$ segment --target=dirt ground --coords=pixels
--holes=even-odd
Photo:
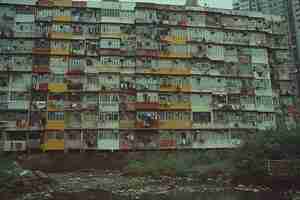
[[[41,154],[41,153],[37,154],[18,156],[18,161],[21,166],[27,169],[36,170],[40,170],[48,173],[53,172],[51,173],[66,172],[75,171],[84,169],[113,170],[120,170],[127,165],[127,162],[130,157],[126,156],[122,152],[108,153],[84,152],[86,153],[69,153],[65,154],[61,152],[48,152],[50,153]],[[136,157],[135,155],[132,156]]]

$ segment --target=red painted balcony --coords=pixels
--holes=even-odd
[[[45,73],[49,73],[50,72],[49,67],[50,66],[33,66],[32,71],[34,73],[41,74]]]
[[[34,88],[36,91],[47,92],[48,90],[48,83],[39,83],[41,84],[36,84],[34,87]]]
[[[138,110],[156,110],[160,108],[160,106],[159,102],[136,102],[135,104],[135,108]]]
[[[79,75],[83,74],[84,71],[81,69],[71,69],[73,70],[68,70],[66,73],[66,75],[72,76],[73,75]]]
[[[85,1],[72,1],[72,7],[83,7],[83,8],[87,6],[87,2]]]
[[[138,56],[153,57],[159,57],[159,51],[157,50],[153,50],[141,49],[137,49],[137,52],[136,52]]]

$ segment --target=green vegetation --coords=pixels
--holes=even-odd
[[[265,160],[294,160],[300,158],[300,127],[297,127],[293,129],[282,128],[275,130],[270,130],[257,133],[248,138],[244,146],[238,149],[233,157],[236,169],[236,173],[243,176],[244,175],[248,176],[260,174],[261,175],[266,175],[265,164]],[[300,175],[300,170],[292,170],[299,175]]]
[[[17,170],[18,169],[15,162],[13,157],[0,155],[0,192],[13,181],[16,177],[18,173]]]
[[[197,174],[200,176],[213,174],[212,172],[217,171],[233,175],[237,177],[255,177],[267,175],[266,166],[266,160],[293,160],[300,159],[300,126],[293,129],[282,128],[275,130],[261,131],[248,136],[243,146],[230,152],[213,150],[204,150],[187,152],[157,153],[145,153],[141,159],[130,160],[125,170],[130,174],[141,175],[148,175],[157,176],[161,174],[184,176],[191,174]],[[300,161],[292,165],[290,171],[292,175],[300,176]]]
[[[191,175],[196,173],[200,175],[205,174],[212,171],[224,171],[225,168],[228,168],[226,160],[228,160],[228,152],[223,152],[202,150],[202,151],[181,152],[163,153],[146,153],[142,159],[130,160],[125,170],[130,174],[137,175],[145,175],[158,176],[162,174],[168,175],[185,176]]]

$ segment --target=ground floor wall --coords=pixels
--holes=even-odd
[[[24,151],[29,150],[52,151],[61,151],[78,150],[82,151],[95,150],[156,150],[181,149],[226,149],[235,148],[243,144],[246,139],[245,138],[249,132],[245,130],[223,129],[216,130],[170,129],[103,129],[99,130],[95,129],[87,129],[83,130],[51,130],[40,132],[28,132],[6,133],[6,136],[2,140],[2,151]]]

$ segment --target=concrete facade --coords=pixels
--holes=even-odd
[[[287,25],[281,17],[236,11],[190,6],[175,6],[145,3],[135,3],[108,1],[34,0],[14,1],[2,0],[0,6],[0,29],[1,33],[0,46],[0,59],[1,121],[7,121],[7,128],[4,138],[6,151],[24,150],[30,148],[41,148],[46,151],[79,149],[84,150],[126,150],[207,148],[232,148],[242,144],[244,136],[249,133],[277,127],[279,122],[293,126],[294,99],[290,76],[286,66],[289,60]]]

